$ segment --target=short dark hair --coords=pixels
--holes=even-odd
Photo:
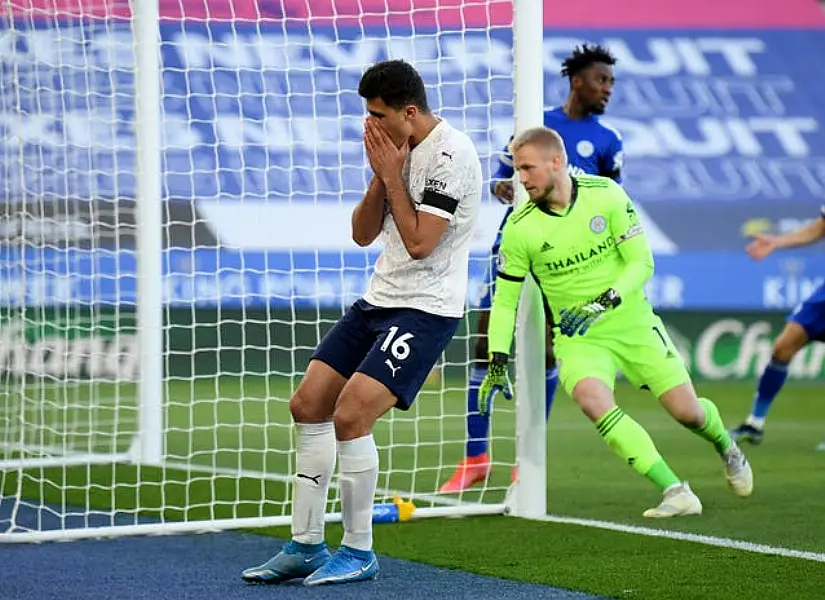
[[[388,106],[396,110],[408,105],[414,105],[421,111],[426,113],[430,112],[427,99],[426,90],[422,78],[412,65],[403,60],[388,60],[373,64],[362,76],[359,83],[358,92],[360,96],[367,100],[379,98]]]
[[[583,44],[584,45],[575,47],[571,55],[562,62],[561,75],[570,79],[592,65],[598,63],[603,63],[612,66],[616,64],[617,60],[609,50],[603,46]]]

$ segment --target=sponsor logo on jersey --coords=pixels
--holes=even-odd
[[[614,247],[616,243],[613,237],[609,237],[597,245],[585,250],[575,252],[572,254],[559,259],[546,262],[545,265],[549,271],[553,272],[562,271],[575,267],[580,267],[592,259],[598,257],[608,250]]]

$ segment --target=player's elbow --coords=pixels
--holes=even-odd
[[[407,246],[408,253],[413,260],[422,260],[428,257],[432,252],[434,248],[427,245],[422,244],[411,244]]]
[[[370,245],[374,241],[377,236],[373,235],[371,236],[364,233],[353,230],[352,239],[354,243],[360,247],[365,247]]]
[[[413,239],[405,240],[405,246],[410,257],[414,260],[421,260],[430,256],[437,245],[440,238],[430,235],[424,235],[420,236],[415,236]]]
[[[373,243],[379,235],[381,231],[380,227],[373,228],[364,226],[359,224],[354,221],[352,228],[352,239],[357,246],[362,247],[366,247]]]

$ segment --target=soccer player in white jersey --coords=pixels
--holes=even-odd
[[[379,565],[372,548],[372,509],[378,474],[378,454],[371,431],[377,419],[393,408],[408,410],[429,373],[454,334],[465,309],[470,247],[482,192],[482,173],[479,157],[470,138],[430,111],[423,81],[414,68],[402,60],[379,62],[365,71],[358,88],[367,106],[364,140],[373,176],[364,197],[352,213],[352,237],[359,246],[368,246],[381,235],[384,245],[364,297],[353,305],[319,344],[297,389],[289,403],[299,434],[292,514],[292,538],[270,561],[242,572],[244,581],[274,583],[303,577],[304,586],[375,579]],[[331,555],[324,542],[324,517],[329,483],[337,456],[339,461],[341,506],[344,533],[341,548]]]

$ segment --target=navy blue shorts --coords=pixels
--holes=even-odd
[[[814,341],[825,341],[825,285],[821,285],[803,302],[789,315],[787,320],[799,324],[807,333],[809,340]]]
[[[511,205],[505,213],[500,225],[492,248],[488,267],[486,271],[482,292],[482,296],[479,305],[479,310],[491,310],[492,304],[495,291],[495,283],[497,275],[497,260],[498,250],[500,246],[503,229],[508,218],[515,208]]]
[[[409,409],[432,369],[455,333],[461,319],[440,316],[409,308],[386,308],[374,306],[361,299],[355,303],[326,335],[316,349],[312,357],[325,363],[348,379],[356,372],[361,372],[383,383],[397,398],[396,407],[403,410]]]

